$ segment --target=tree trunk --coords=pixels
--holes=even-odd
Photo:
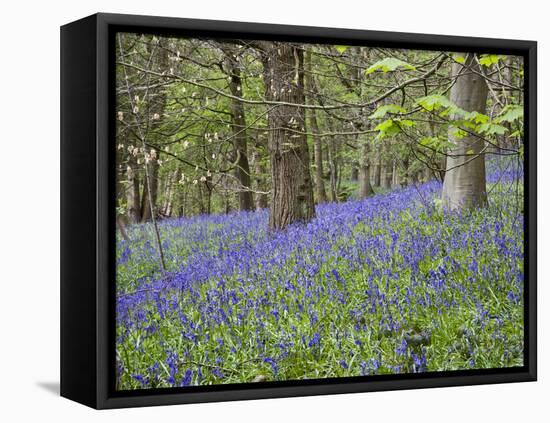
[[[391,183],[392,187],[399,187],[400,185],[400,178],[396,162],[395,158],[392,162],[392,169],[391,173],[392,177],[392,181]]]
[[[361,148],[361,162],[359,170],[359,191],[358,196],[360,199],[364,199],[375,194],[372,188],[370,178],[371,180],[370,164],[369,160],[370,150],[367,144],[368,141],[363,141],[363,145]]]
[[[403,166],[405,170],[404,182],[403,185],[410,186],[415,184],[416,180],[415,172],[412,167],[412,163],[409,157],[406,157],[403,161]]]
[[[231,102],[231,108],[233,136],[233,143],[236,156],[236,164],[235,175],[241,186],[238,194],[240,210],[252,210],[254,205],[252,192],[249,190],[251,186],[250,179],[250,169],[248,160],[246,127],[244,107],[242,102],[232,97]],[[240,67],[236,54],[239,54],[235,51],[230,49],[225,52],[228,72],[230,78],[229,87],[232,95],[236,97],[242,97],[242,83]]]
[[[360,188],[359,189],[359,199],[363,199],[373,195],[374,193],[370,181],[370,164],[366,163],[361,165],[359,175]]]
[[[268,147],[270,156],[272,183],[271,207],[269,225],[271,229],[282,229],[294,222],[309,220],[315,216],[312,184],[309,166],[309,153],[305,133],[305,110],[301,108],[281,105],[269,111],[268,118],[269,134]],[[292,44],[275,42],[269,43],[263,58],[265,73],[264,80],[266,85],[267,97],[272,100],[290,103],[304,104],[303,50]]]
[[[373,182],[374,186],[378,187],[381,185],[381,181],[382,161],[380,151],[377,151],[376,156],[374,168]]]
[[[380,183],[381,188],[386,189],[391,189],[391,183],[390,164],[386,154],[388,146],[386,144],[382,144],[380,148],[380,174],[381,178]]]
[[[117,215],[116,220],[116,225],[125,241],[129,242],[131,241],[127,233],[126,229],[126,225],[124,221],[124,216],[122,215]]]
[[[359,179],[359,167],[354,164],[352,166],[350,179],[352,183],[353,182],[357,182]]]
[[[149,180],[145,177],[144,179],[142,195],[141,208],[141,222],[144,223],[152,218],[151,211],[156,212],[156,207],[158,188],[158,164],[156,160],[151,160],[148,165],[149,167]],[[149,202],[149,189],[148,187],[149,183],[151,184],[150,193],[152,203],[152,207]]]
[[[331,200],[333,202],[338,202],[338,194],[337,185],[338,173],[335,156],[335,139],[330,136],[328,144],[328,153],[329,171],[330,169],[329,176],[330,176],[329,180],[330,184]]]
[[[382,174],[382,187],[386,189],[390,189],[392,187],[393,177],[392,165],[390,161],[386,160],[385,162],[384,160],[384,171]]]
[[[317,120],[316,110],[312,108],[309,112],[309,119],[311,130],[313,133],[315,174],[315,184],[317,203],[321,203],[326,202],[327,198],[324,184],[323,173],[323,159],[321,138],[315,134],[319,134],[319,128]],[[310,96],[317,92],[313,75],[311,75],[311,56],[310,52],[306,52],[306,72],[305,77],[306,89]]]
[[[454,129],[449,127],[449,141],[453,146],[448,151],[445,176],[443,185],[442,198],[444,206],[451,210],[458,210],[473,207],[484,207],[487,203],[485,168],[484,141],[475,136],[469,135],[462,138],[456,137]],[[465,55],[465,66],[458,63],[453,64],[453,73],[456,77],[456,81],[451,90],[450,95],[451,102],[467,112],[475,111],[485,114],[488,90],[485,80],[479,75],[469,71],[468,67],[475,70],[481,71],[473,53]]]
[[[252,155],[252,159],[254,170],[254,175],[255,187],[257,191],[265,191],[265,184],[263,180],[263,175],[267,172],[263,163],[262,164],[260,146],[257,144],[255,149]],[[254,194],[256,195],[254,201],[256,210],[260,210],[268,207],[268,201],[267,194],[258,193]]]
[[[141,215],[140,194],[140,184],[138,176],[136,173],[136,166],[135,159],[131,153],[128,160],[127,171],[126,170],[127,186],[126,192],[127,212],[129,223],[136,223],[140,222]]]
[[[423,182],[426,182],[432,179],[433,172],[432,171],[427,165],[423,170]]]
[[[149,166],[149,177],[145,176],[144,180],[141,213],[141,223],[145,222],[151,219],[153,214],[157,215],[157,204],[159,185],[158,177],[159,173],[158,153],[151,148],[149,152],[151,157],[147,165],[147,157],[145,157],[144,166]],[[161,126],[166,104],[166,92],[161,88],[153,88],[148,91],[147,105],[149,125],[150,125],[148,137],[149,142],[154,142],[163,136],[155,133]],[[147,44],[147,49],[153,54],[154,51],[157,56],[156,58],[159,70],[164,71],[168,69],[168,50],[165,48],[166,40],[160,38],[158,44],[158,49],[153,48]],[[142,140],[145,149],[145,140]],[[149,184],[151,185],[149,197]]]

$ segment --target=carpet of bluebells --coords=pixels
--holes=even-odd
[[[297,224],[277,233],[268,231],[268,210],[167,219],[159,223],[168,270],[161,273],[151,224],[135,225],[127,229],[132,242],[117,240],[117,286],[116,313],[117,390],[216,384],[504,367],[523,366],[523,196],[521,172],[492,166],[488,175],[489,208],[460,213],[442,212],[440,205],[441,184],[436,181],[383,193],[365,200],[317,205],[317,218],[307,224]]]

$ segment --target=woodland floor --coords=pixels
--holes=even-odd
[[[379,194],[365,200],[317,205],[317,217],[307,224],[294,225],[281,232],[268,232],[268,210],[167,219],[159,223],[168,270],[161,274],[151,224],[129,226],[130,241],[117,240],[117,389],[126,389],[285,380],[521,366],[523,362],[523,224],[522,176],[508,170],[492,169],[488,176],[489,208],[461,213],[443,213],[438,200],[442,185],[436,181]]]

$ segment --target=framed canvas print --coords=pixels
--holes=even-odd
[[[536,42],[105,14],[97,14],[61,27],[61,395],[92,407],[105,408],[526,381],[536,380]]]

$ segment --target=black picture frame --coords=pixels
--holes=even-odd
[[[264,24],[110,14],[99,13],[61,27],[61,396],[98,409],[344,393],[512,382],[535,381],[537,372],[536,313],[536,221],[536,114],[537,42],[512,40]],[[514,368],[345,378],[183,388],[173,388],[118,392],[114,391],[114,251],[115,247],[114,160],[114,35],[117,31],[227,38],[248,38],[433,50],[489,52],[524,56],[525,63],[525,292],[525,366]]]

